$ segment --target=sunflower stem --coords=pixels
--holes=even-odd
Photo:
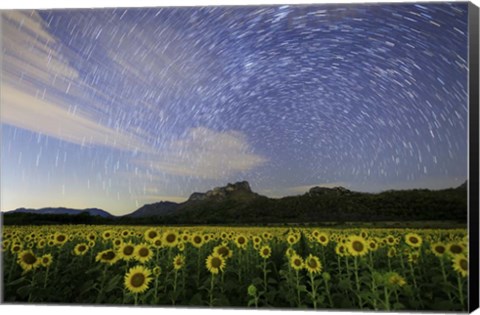
[[[327,296],[329,303],[331,308],[334,308],[333,302],[330,291],[330,287],[328,281],[324,278],[323,278],[324,280]]]
[[[390,297],[389,292],[387,286],[384,287],[385,301],[385,306],[387,311],[390,311],[390,303],[389,299]]]
[[[172,305],[175,305],[176,293],[177,284],[178,270],[175,270],[174,279],[173,290]]]
[[[214,279],[215,277],[213,273],[211,275],[211,279],[209,295],[209,306],[213,306],[213,295],[214,283]]]
[[[441,265],[441,269],[444,282],[445,286],[448,286],[448,282],[445,269],[443,257],[439,257]],[[447,291],[447,293],[449,300],[453,300],[452,299],[450,292],[451,291]]]
[[[295,271],[296,275],[296,283],[297,299],[297,305],[299,308],[301,304],[300,291],[300,287],[299,289],[300,283],[299,274],[299,270],[297,270]]]
[[[51,268],[47,267],[46,270],[44,279],[44,283],[43,288],[45,289],[47,286],[47,280],[48,282],[49,269]]]
[[[314,309],[317,309],[316,293],[316,289],[314,279],[313,273],[311,272],[309,272],[310,281],[311,285],[311,291],[312,289],[311,296],[312,300]]]
[[[265,257],[263,260],[263,272],[264,288],[266,294],[267,291],[267,272],[266,268],[267,264],[267,260]]]
[[[363,305],[362,300],[360,293],[360,284],[358,274],[358,267],[357,256],[355,256],[354,259],[354,270],[356,286],[358,299],[359,301],[359,305],[360,309],[363,309]]]

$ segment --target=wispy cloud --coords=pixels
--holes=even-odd
[[[63,54],[69,51],[59,44],[56,38],[49,33],[40,16],[34,11],[10,11],[2,14],[2,36],[3,51],[1,92],[1,123],[39,133],[68,142],[85,146],[96,145],[110,147],[124,150],[151,153],[150,149],[143,139],[125,131],[110,128],[98,122],[95,112],[84,108],[78,109],[71,103],[72,95],[85,100],[80,87],[82,83],[76,70],[69,65],[68,60]]]
[[[136,160],[138,164],[148,167],[159,172],[175,175],[184,176],[189,176],[207,179],[222,179],[236,173],[248,171],[261,165],[266,162],[266,158],[252,152],[252,149],[248,143],[246,138],[242,133],[234,131],[219,132],[203,127],[199,127],[190,129],[186,136],[170,143],[162,154],[146,159]]]
[[[72,143],[86,146],[93,145],[97,145],[133,151],[146,152],[150,151],[149,147],[143,144],[141,140],[131,136],[106,127],[97,123],[86,115],[78,112],[74,113],[68,111],[60,105],[48,100],[41,100],[25,92],[7,84],[2,84],[1,104],[2,102],[1,113],[2,123],[44,134],[65,141]]]

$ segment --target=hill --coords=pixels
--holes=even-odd
[[[437,190],[420,189],[404,190],[392,190],[379,193],[365,193],[351,191],[343,187],[326,188],[322,187],[313,187],[303,195],[286,197],[275,199],[260,195],[252,191],[248,182],[244,181],[212,189],[204,193],[196,192],[190,195],[189,199],[182,203],[164,201],[146,205],[127,215],[119,217],[114,217],[102,210],[91,211],[92,209],[80,210],[60,208],[49,208],[37,210],[21,209],[5,213],[4,224],[25,224],[46,220],[36,218],[40,212],[44,215],[61,215],[59,219],[51,216],[48,220],[60,220],[77,223],[126,224],[278,224],[302,223],[317,224],[328,222],[369,222],[392,221],[448,221],[467,222],[467,187],[466,183],[456,188]],[[76,219],[68,218],[72,214],[84,214],[74,216]]]

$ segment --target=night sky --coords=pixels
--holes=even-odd
[[[98,207],[115,214],[128,214],[144,204],[164,200],[183,202],[194,191],[204,191],[236,181],[247,180],[255,192],[273,197],[302,194],[313,186],[343,186],[355,191],[376,192],[392,189],[425,188],[436,189],[459,186],[467,179],[468,56],[467,3],[393,4],[167,8],[137,9],[88,9],[41,11],[6,11],[2,14],[1,151],[1,210],[23,207],[63,206],[77,208]]]

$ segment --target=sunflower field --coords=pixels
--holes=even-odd
[[[47,303],[102,304],[209,306],[233,307],[395,310],[436,310],[465,311],[467,305],[468,245],[465,229],[345,229],[323,228],[203,227],[74,226],[61,225],[57,226],[4,226],[1,245],[3,264],[3,301],[9,303]]]

